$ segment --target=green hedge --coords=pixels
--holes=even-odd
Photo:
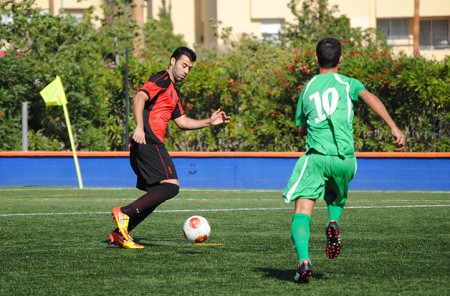
[[[303,84],[318,72],[314,51],[307,48],[285,49],[248,39],[243,41],[231,51],[199,62],[181,88],[188,115],[194,117],[205,117],[215,108],[221,107],[232,115],[232,122],[228,127],[186,132],[171,127],[170,147],[176,150],[211,151],[293,151],[302,150],[304,146],[303,140],[296,135],[293,123],[297,100]],[[406,151],[450,151],[449,141],[450,129],[449,112],[450,108],[449,89],[449,57],[441,62],[432,61],[419,57],[411,57],[401,56],[394,59],[387,50],[368,55],[364,50],[347,52],[344,44],[344,60],[341,66],[341,73],[361,80],[368,90],[376,94],[384,103],[398,124],[409,138]],[[357,151],[394,151],[393,139],[387,126],[361,102],[356,106],[355,125],[355,144]]]
[[[406,151],[450,151],[450,57],[440,61],[427,60],[421,57],[392,56],[376,32],[351,29],[345,17],[334,18],[331,13],[320,9],[328,1],[322,0],[307,0],[299,10],[293,0],[290,7],[297,18],[297,23],[286,24],[281,46],[261,41],[252,36],[244,36],[239,42],[229,40],[231,28],[222,28],[216,23],[217,35],[224,40],[225,50],[196,48],[199,58],[192,71],[179,88],[187,115],[196,118],[204,118],[220,107],[233,117],[230,125],[193,131],[181,131],[172,124],[168,127],[167,148],[176,151],[303,151],[304,140],[297,136],[293,122],[297,99],[303,84],[318,72],[314,51],[317,40],[324,36],[336,36],[343,42],[344,58],[340,73],[359,79],[384,102],[398,124],[408,137]],[[30,150],[70,150],[70,145],[62,108],[56,107],[46,108],[39,92],[58,75],[62,78],[68,100],[68,108],[77,150],[126,150],[125,128],[126,68],[125,57],[126,47],[132,52],[136,26],[131,17],[131,7],[123,0],[113,0],[118,5],[108,11],[100,29],[92,28],[92,10],[86,14],[81,22],[69,17],[57,17],[42,14],[32,6],[34,0],[18,1],[7,0],[0,3],[0,16],[14,15],[14,22],[7,22],[0,26],[0,35],[9,45],[8,54],[0,60],[0,151],[21,150],[21,103],[27,101],[30,109],[28,138]],[[170,55],[177,46],[184,44],[181,36],[173,36],[170,20],[162,17],[161,21],[149,21],[140,32],[146,36],[146,47],[137,57],[129,56],[128,88],[130,100],[137,89],[155,72],[167,67]],[[389,130],[363,103],[357,106],[355,120],[355,143],[357,151],[394,151]],[[320,25],[320,33],[314,25],[305,28],[305,24],[327,19],[335,25],[327,31]],[[134,126],[131,111],[129,115],[131,136]],[[120,58],[119,65],[112,65],[116,53]]]

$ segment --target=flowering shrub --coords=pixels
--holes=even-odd
[[[315,61],[315,53],[307,48],[285,49],[262,43],[254,44],[252,40],[244,40],[237,48],[209,60],[204,60],[197,64],[181,89],[181,93],[190,108],[186,108],[188,116],[203,118],[209,115],[215,109],[221,107],[232,116],[232,123],[224,128],[185,132],[172,127],[169,141],[172,149],[200,151],[210,150],[241,151],[300,151],[304,149],[304,141],[296,135],[293,122],[298,98],[304,83],[318,73],[318,67]],[[448,95],[449,77],[448,79],[449,58],[442,62],[430,61],[420,57],[392,57],[388,50],[370,54],[363,49],[347,52],[344,44],[344,59],[339,72],[360,80],[367,88],[381,99],[400,127],[409,137],[406,151],[450,151],[449,143],[449,119],[450,101]],[[390,130],[362,101],[355,108],[355,147],[357,151],[395,151]]]
[[[219,107],[232,116],[229,125],[191,131],[181,131],[173,125],[169,126],[167,145],[171,151],[303,151],[305,142],[297,136],[293,120],[299,95],[305,82],[319,72],[315,59],[315,47],[317,40],[325,36],[338,36],[343,46],[344,59],[340,69],[342,74],[358,79],[382,100],[400,127],[409,136],[406,151],[450,151],[450,57],[440,61],[427,60],[421,57],[393,56],[374,32],[351,29],[345,17],[336,18],[323,9],[326,0],[303,0],[303,10],[298,13],[294,0],[291,7],[298,19],[297,23],[287,25],[280,47],[261,41],[252,36],[245,36],[239,41],[229,42],[230,29],[224,29],[226,50],[197,48],[198,59],[193,70],[179,87],[183,105],[188,116],[195,118],[206,118]],[[21,150],[21,102],[29,102],[29,130],[28,135],[30,150],[69,150],[70,146],[63,114],[60,107],[46,108],[39,92],[59,74],[62,78],[69,102],[68,107],[77,150],[126,150],[126,116],[129,116],[129,135],[133,133],[134,123],[130,107],[129,114],[125,114],[127,91],[130,102],[134,93],[152,74],[165,68],[176,43],[181,43],[178,37],[167,38],[169,23],[152,22],[143,29],[143,33],[153,37],[139,57],[130,56],[126,73],[125,47],[132,48],[131,33],[133,26],[126,31],[126,25],[121,26],[119,49],[121,63],[113,65],[110,55],[116,50],[107,25],[97,31],[90,27],[89,18],[80,23],[67,17],[61,18],[41,14],[32,8],[32,0],[21,2],[9,0],[0,3],[0,12],[30,21],[0,26],[0,34],[22,49],[27,43],[26,38],[31,37],[32,45],[20,55],[8,54],[0,58],[0,150]],[[362,103],[356,106],[354,130],[356,151],[390,151],[395,150],[389,128]],[[314,26],[314,22],[331,25]],[[10,7],[16,10],[11,15]]]

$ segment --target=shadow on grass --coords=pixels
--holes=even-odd
[[[295,269],[284,270],[268,268],[259,268],[255,270],[255,271],[263,273],[265,278],[274,278],[279,280],[293,282],[293,278],[295,273]],[[314,272],[312,276],[312,278],[318,280],[322,280],[325,278],[323,274],[322,273]]]

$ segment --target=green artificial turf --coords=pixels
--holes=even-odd
[[[108,244],[107,238],[114,225],[109,212],[112,207],[129,203],[142,194],[134,189],[94,188],[0,187],[0,225],[1,244],[0,295],[253,295],[450,295],[450,267],[449,263],[450,223],[449,218],[450,192],[351,192],[340,223],[342,251],[338,259],[330,260],[325,255],[325,229],[327,214],[324,202],[319,200],[313,213],[310,248],[314,274],[309,284],[298,285],[292,281],[297,261],[290,235],[290,227],[293,205],[282,202],[280,191],[182,190],[178,196],[162,205],[153,214],[131,233],[137,242],[146,246],[141,250],[126,250]],[[208,219],[212,228],[210,239],[204,245],[193,245],[185,241],[181,229],[184,221],[191,215],[202,215]]]

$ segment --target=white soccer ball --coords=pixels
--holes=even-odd
[[[183,229],[184,236],[186,240],[192,243],[200,243],[204,242],[208,239],[210,235],[211,229],[210,225],[207,219],[201,216],[191,216],[184,222]]]

